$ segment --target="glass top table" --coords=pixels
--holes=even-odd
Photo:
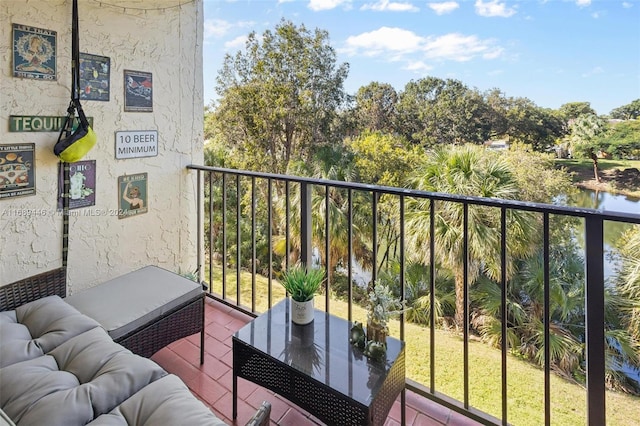
[[[237,377],[241,377],[270,389],[302,407],[323,421],[332,424],[384,424],[390,407],[404,387],[405,378],[404,355],[404,342],[391,337],[387,338],[386,360],[371,360],[349,342],[351,322],[316,309],[313,323],[302,326],[294,324],[290,320],[291,303],[289,298],[283,300],[235,333],[233,337],[234,420],[236,416]]]

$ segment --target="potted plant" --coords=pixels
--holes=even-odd
[[[389,319],[394,318],[405,310],[405,306],[399,298],[395,297],[389,287],[380,283],[376,283],[369,293],[369,306],[367,314],[367,329],[366,327],[367,340],[377,342],[386,345],[386,337],[389,333],[388,326]]]
[[[324,278],[324,270],[316,268],[307,268],[303,265],[297,264],[285,271],[280,282],[292,300],[292,313],[291,317],[293,323],[301,325],[308,324],[313,321],[314,315],[314,305],[313,300],[321,285]]]
[[[377,360],[381,360],[385,358],[386,352],[386,338],[389,333],[388,323],[391,318],[395,317],[406,310],[404,302],[394,296],[388,286],[378,283],[372,286],[369,292],[369,302],[367,316],[367,323],[366,332],[362,323],[355,321],[350,331],[350,342],[357,347],[362,350],[367,357]]]

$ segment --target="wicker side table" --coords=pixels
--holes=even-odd
[[[354,425],[381,425],[385,423],[389,410],[405,385],[405,366],[404,343],[394,338],[388,338],[387,360],[383,361],[374,361],[367,358],[349,344],[350,322],[316,310],[313,323],[306,326],[298,326],[290,322],[290,300],[284,300],[237,332],[233,337],[233,418],[237,416],[237,378],[241,377],[271,390],[303,408],[327,424]]]

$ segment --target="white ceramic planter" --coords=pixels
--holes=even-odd
[[[300,325],[304,325],[308,324],[312,322],[314,318],[314,299],[304,302],[298,302],[292,299],[291,302],[291,319],[293,323]]]

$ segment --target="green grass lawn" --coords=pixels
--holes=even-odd
[[[542,369],[510,355],[507,362],[508,366],[508,420],[511,424],[536,426],[544,423],[544,375]],[[477,341],[469,341],[469,393],[470,403],[473,407],[497,417],[501,416],[501,354],[499,350]],[[463,401],[463,341],[459,335],[442,330],[435,330],[435,390]],[[553,425],[584,425],[586,418],[586,392],[583,387],[551,375],[551,419]],[[426,386],[430,384],[430,329],[413,324],[405,324],[406,355],[406,371],[407,377]],[[608,425],[625,425],[638,424],[640,417],[640,398],[614,392],[607,392],[606,408]],[[263,312],[268,309],[268,279],[256,274],[256,311]],[[251,273],[240,272],[240,301],[242,305],[251,307]],[[235,271],[227,271],[226,298],[236,302],[236,290],[237,276]],[[330,313],[347,319],[347,302],[330,299]],[[272,280],[272,299],[274,305],[286,295],[278,281]],[[212,292],[222,294],[221,266],[214,269]],[[366,310],[353,304],[353,319],[366,323]],[[316,308],[324,310],[326,298],[322,295],[315,298]],[[397,320],[390,325],[392,335],[399,336],[399,326]],[[208,280],[208,271],[204,279]]]

